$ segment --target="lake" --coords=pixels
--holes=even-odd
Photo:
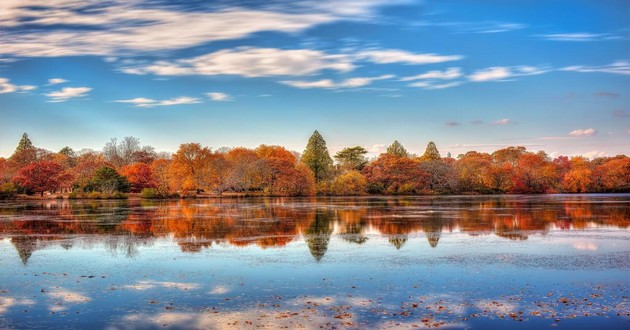
[[[260,328],[321,329],[505,328],[630,329],[630,194],[612,195],[575,195],[312,198],[236,198],[156,201],[142,200],[114,201],[0,201],[0,328],[95,329],[179,328],[184,329],[256,329]]]

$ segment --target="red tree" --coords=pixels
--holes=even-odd
[[[139,192],[146,188],[156,188],[156,181],[153,175],[152,170],[150,166],[144,163],[139,162],[123,167],[122,170],[122,175],[126,177],[131,184],[132,188],[131,189],[132,192]]]
[[[55,162],[47,161],[42,161],[40,162],[32,163],[23,167],[19,170],[14,178],[15,183],[28,190],[39,193],[43,196],[44,191],[54,191],[60,187],[60,175],[63,169],[61,165]]]
[[[401,157],[390,154],[381,154],[378,159],[371,163],[362,170],[368,183],[368,189],[372,192],[377,193],[400,194],[419,193],[425,188],[428,174],[420,169],[419,163],[407,157]]]

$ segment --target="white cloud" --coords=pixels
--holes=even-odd
[[[32,85],[22,85],[17,87],[21,91],[31,91],[36,89],[39,87]]]
[[[231,96],[225,93],[217,92],[211,92],[206,94],[212,101],[229,101],[232,99]]]
[[[626,61],[617,61],[608,65],[600,66],[580,66],[582,65],[575,66],[571,66],[560,69],[560,70],[565,71],[570,71],[586,73],[598,72],[599,73],[608,73],[622,75],[630,75],[630,62]]]
[[[432,64],[460,60],[464,58],[464,56],[458,55],[440,55],[429,53],[412,53],[407,51],[394,49],[385,49],[383,50],[372,50],[362,51],[356,54],[356,58],[370,61],[379,64],[384,64],[399,63],[419,65],[420,64]]]
[[[505,125],[512,124],[515,122],[509,119],[505,118],[504,119],[500,119],[492,122],[493,124],[498,125]]]
[[[570,136],[579,137],[589,137],[597,134],[597,130],[592,128],[589,128],[585,129],[578,129],[574,130],[569,133]]]
[[[613,40],[621,38],[607,33],[600,34],[585,32],[579,32],[577,33],[568,33],[548,34],[544,34],[539,36],[545,39],[553,41],[572,41],[581,42],[590,41]]]
[[[148,65],[124,68],[123,72],[133,74],[180,75],[238,75],[246,77],[255,77],[289,75],[305,75],[314,74],[327,69],[342,72],[348,72],[355,68],[347,55],[332,55],[316,50],[301,49],[287,50],[272,48],[241,47],[232,49],[221,50],[189,59],[184,59],[170,62],[166,61],[159,61]]]
[[[598,158],[603,157],[607,157],[609,156],[608,153],[602,151],[596,150],[594,151],[587,152],[581,155],[584,157],[590,159]]]
[[[329,79],[325,79],[314,81],[281,81],[281,83],[290,86],[303,89],[312,88],[338,89],[343,88],[355,88],[365,86],[371,84],[373,81],[389,79],[395,77],[392,75],[383,75],[376,77],[360,77],[347,79],[339,82],[335,82]]]
[[[137,107],[148,108],[158,106],[167,106],[189,104],[194,104],[201,103],[201,100],[198,98],[184,96],[163,100],[157,100],[146,98],[138,98],[122,100],[117,100],[113,102],[121,103],[130,103]]]
[[[16,85],[11,83],[9,79],[5,78],[0,78],[0,94],[16,92],[26,92],[31,91],[37,89],[37,86],[31,85]]]
[[[475,82],[496,81],[500,81],[508,79],[513,77],[535,75],[542,74],[548,72],[546,68],[531,66],[514,66],[510,67],[491,67],[475,71],[474,73],[468,76],[468,80]]]
[[[9,93],[17,91],[17,86],[14,85],[9,82],[9,79],[5,78],[0,78],[0,94],[7,93]]]
[[[428,79],[449,80],[455,79],[461,77],[462,75],[461,69],[456,67],[450,68],[444,71],[431,71],[421,74],[413,76],[405,77],[401,78],[400,81],[408,81]]]
[[[284,4],[272,3],[252,9],[226,4],[213,5],[214,11],[189,11],[184,5],[156,6],[145,6],[143,1],[112,0],[108,2],[68,0],[51,1],[33,0],[12,1],[0,1],[0,27],[9,27],[15,30],[26,25],[39,28],[0,34],[0,54],[29,57],[36,56],[40,57],[86,55],[114,56],[120,54],[188,48],[214,41],[239,39],[263,31],[294,33],[322,24],[351,19],[369,19],[378,7],[393,3],[386,0],[355,0],[341,5],[333,1],[297,1]],[[72,28],[77,24],[82,28]]]
[[[373,155],[378,155],[385,152],[387,148],[387,145],[385,144],[373,144],[373,145],[367,148],[368,152]]]
[[[50,97],[52,102],[63,102],[73,98],[78,98],[86,96],[88,92],[92,90],[92,88],[86,87],[66,87],[58,91],[47,93],[46,96]]]
[[[52,85],[59,84],[67,82],[67,80],[60,78],[50,78],[52,79],[48,79],[49,86],[50,85]]]
[[[449,88],[458,86],[462,84],[462,82],[456,82],[458,81],[453,82],[443,83],[436,83],[432,81],[418,81],[420,82],[415,82],[408,85],[411,87],[418,87],[422,88],[426,90],[432,90]]]

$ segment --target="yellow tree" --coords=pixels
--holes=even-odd
[[[204,176],[206,176],[212,154],[211,150],[207,147],[203,147],[198,143],[189,143],[185,144],[181,144],[177,152],[173,155],[170,169],[172,186],[176,189],[185,191],[192,190],[199,191],[203,188]]]

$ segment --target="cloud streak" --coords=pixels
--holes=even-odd
[[[621,75],[630,75],[630,61],[617,61],[610,64],[602,66],[587,66],[581,65],[571,66],[565,67],[559,70],[565,71],[569,71],[585,73],[607,73]]]
[[[65,87],[60,90],[44,94],[50,98],[51,98],[51,102],[64,102],[71,99],[80,98],[87,96],[92,89],[93,88],[87,87]]]
[[[132,104],[136,107],[147,108],[158,106],[168,106],[190,104],[195,104],[203,102],[198,98],[190,97],[186,96],[182,96],[174,98],[162,100],[156,100],[148,98],[139,98],[120,100],[116,100],[113,102],[123,103],[127,103]]]
[[[473,82],[501,81],[505,81],[511,78],[522,76],[538,75],[550,71],[542,67],[530,66],[512,66],[510,67],[491,67],[475,71],[474,73],[468,76],[468,79]]]
[[[331,70],[341,72],[347,72],[353,70],[354,66],[346,55],[332,55],[316,50],[301,49],[287,50],[271,48],[242,47],[218,51],[192,58],[173,61],[159,61],[152,64],[123,68],[122,71],[129,74],[150,74],[170,76],[189,75],[235,75],[247,77],[261,77],[291,75],[307,75],[319,73],[323,70]]]
[[[9,79],[5,78],[0,78],[0,94],[10,93],[15,92],[26,92],[31,91],[37,89],[37,86],[31,85],[16,85],[11,83]]]
[[[294,81],[281,81],[281,83],[289,86],[298,88],[307,89],[313,88],[332,89],[355,88],[362,87],[370,84],[374,81],[381,80],[390,79],[394,77],[393,75],[383,75],[376,77],[359,77],[347,79],[342,81],[336,82],[330,79],[325,79],[313,81],[300,81],[302,80]]]
[[[213,10],[190,11],[183,5],[160,6],[148,1],[131,1],[115,0],[104,2],[67,0],[51,1],[23,0],[23,1],[0,1],[0,27],[7,28],[0,36],[0,54],[21,57],[48,57],[86,55],[99,55],[106,56],[181,49],[197,46],[214,41],[240,39],[262,31],[289,33],[297,33],[321,24],[345,20],[365,19],[371,17],[378,7],[402,1],[373,0],[369,1],[356,0],[341,6],[331,1],[297,1],[283,5],[273,4],[251,8],[226,4],[213,6]]]

